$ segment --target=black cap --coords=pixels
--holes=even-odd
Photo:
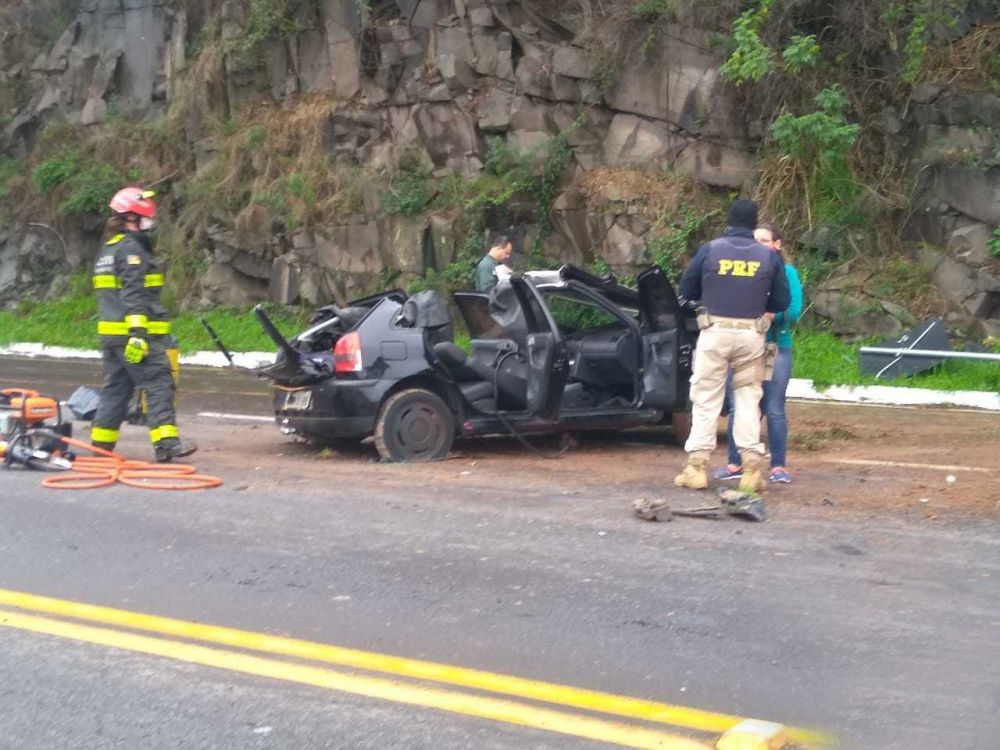
[[[740,198],[735,201],[729,209],[728,214],[728,222],[731,227],[736,228],[745,228],[753,230],[757,227],[758,213],[758,205],[753,201],[748,199]]]

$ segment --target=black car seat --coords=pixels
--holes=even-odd
[[[464,398],[477,409],[489,413],[500,409],[517,412],[526,408],[527,381],[525,368],[514,353],[498,361],[499,370],[468,357],[465,351],[451,341],[435,343],[432,348],[435,355],[445,366],[455,379]]]

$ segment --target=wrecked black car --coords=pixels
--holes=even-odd
[[[619,284],[613,273],[600,277],[568,264],[557,271],[539,271],[515,274],[489,292],[455,292],[452,299],[470,335],[467,349],[455,343],[451,309],[438,293],[427,291],[410,296],[398,289],[351,302],[345,309],[332,305],[319,310],[310,328],[287,342],[258,308],[255,315],[280,348],[276,362],[259,371],[273,381],[274,411],[280,429],[320,443],[335,444],[372,437],[380,456],[391,461],[418,461],[445,458],[456,438],[494,434],[518,435],[624,428],[672,421],[678,438],[684,440],[689,424],[688,384],[697,329],[694,313],[680,300],[662,270],[655,266],[638,275],[636,290]]]

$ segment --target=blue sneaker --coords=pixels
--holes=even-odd
[[[790,475],[786,469],[779,469],[771,472],[768,480],[773,483],[791,483],[792,480]]]
[[[734,471],[730,471],[728,465],[715,472],[714,477],[715,479],[724,481],[729,480],[741,479],[743,476],[742,466]]]

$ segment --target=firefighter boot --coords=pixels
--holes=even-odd
[[[112,442],[108,442],[92,441],[92,445],[96,448],[101,449],[105,451],[114,452],[115,446],[116,448],[116,443]]]
[[[762,475],[762,456],[757,453],[750,451],[744,451],[741,455],[743,471],[743,475],[737,490],[746,494],[755,495],[766,488],[766,483]]]
[[[689,454],[688,462],[680,474],[674,478],[674,484],[679,487],[683,487],[693,489],[706,489],[708,486],[708,477],[707,472],[709,456],[696,452]]]
[[[177,438],[164,438],[154,444],[155,457],[158,463],[168,463],[174,459],[189,456],[197,451],[197,446],[192,443],[183,443]]]

